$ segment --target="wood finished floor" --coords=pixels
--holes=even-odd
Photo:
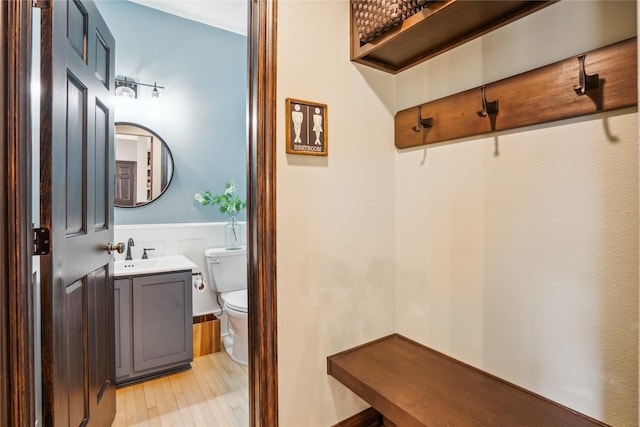
[[[137,426],[162,426],[245,427],[249,425],[248,416],[248,369],[233,362],[224,350],[216,353],[195,358],[191,365],[193,369],[117,389],[116,394],[117,413],[112,427]]]

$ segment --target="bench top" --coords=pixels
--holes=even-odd
[[[534,426],[606,426],[604,424],[552,401],[399,335],[394,334],[328,357],[327,364],[328,373],[334,377],[366,401],[386,418],[399,426]]]

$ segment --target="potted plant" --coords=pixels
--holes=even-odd
[[[232,178],[225,184],[225,193],[213,196],[210,191],[206,191],[201,194],[196,192],[194,199],[204,206],[209,205],[218,205],[220,213],[226,213],[229,217],[229,222],[225,228],[225,247],[228,249],[238,249],[242,246],[241,229],[240,225],[236,222],[238,213],[246,207],[246,201],[241,200],[236,193],[236,187]]]

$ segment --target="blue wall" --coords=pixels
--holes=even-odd
[[[138,81],[166,87],[158,100],[151,100],[151,88],[139,87],[138,99],[124,99],[116,96],[115,121],[134,122],[153,130],[164,139],[172,153],[175,165],[173,180],[167,190],[159,199],[143,207],[131,208],[115,208],[115,224],[175,223],[227,221],[226,215],[219,213],[217,207],[199,205],[193,198],[194,193],[210,190],[215,194],[223,192],[225,183],[233,177],[242,198],[246,192],[246,163],[247,37],[168,14],[130,2],[109,0],[95,2],[116,39],[116,76],[133,78]],[[239,217],[244,220],[246,210]]]

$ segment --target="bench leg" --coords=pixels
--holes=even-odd
[[[397,425],[392,422],[387,418],[383,416],[383,427],[397,427]]]

